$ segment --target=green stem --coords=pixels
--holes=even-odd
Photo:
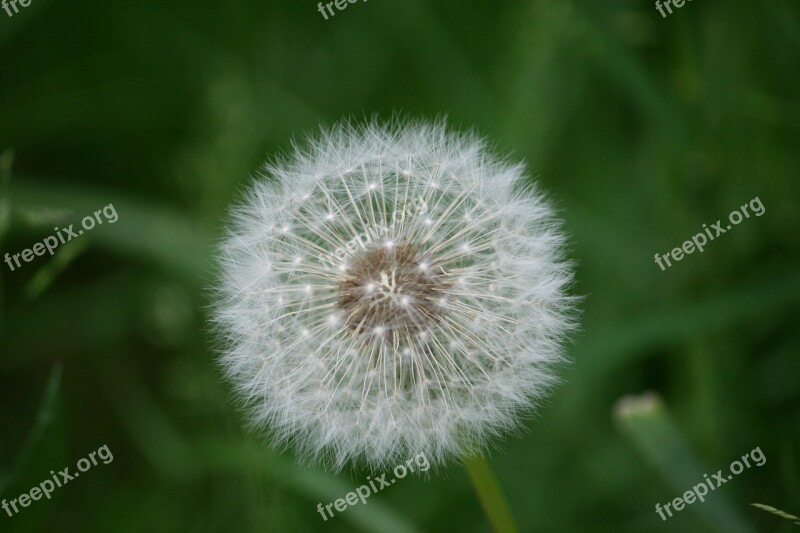
[[[470,478],[477,493],[482,506],[494,533],[517,533],[518,529],[515,524],[508,504],[501,488],[491,467],[483,456],[474,456],[465,460],[464,463]]]

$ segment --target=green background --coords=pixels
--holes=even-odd
[[[377,0],[353,3],[326,22],[311,0],[143,1],[34,0],[13,17],[0,10],[0,152],[4,151],[0,194],[0,253],[17,252],[112,202],[120,218],[14,271],[0,263],[0,497],[10,499],[107,443],[114,457],[11,518],[0,510],[0,531],[439,531],[484,532],[489,529],[463,467],[456,464],[430,471],[429,480],[409,477],[325,523],[314,509],[361,485],[370,472],[349,470],[337,475],[296,464],[290,450],[280,453],[247,429],[218,370],[208,320],[215,250],[228,210],[264,159],[290,149],[291,141],[344,118],[447,117],[452,128],[486,134],[498,153],[526,161],[563,216],[578,274],[574,294],[584,295],[582,329],[569,346],[571,363],[561,369],[562,382],[521,432],[496,443],[490,457],[522,531],[796,531],[797,526],[748,505],[759,501],[800,515],[800,281],[798,235],[800,224],[800,7],[796,0],[690,2],[663,19],[650,1],[539,0],[496,2]],[[664,504],[758,446],[768,459],[663,523],[653,509]],[[665,253],[756,196],[766,209],[662,273],[653,254]],[[620,410],[619,399],[651,391],[662,400]]]

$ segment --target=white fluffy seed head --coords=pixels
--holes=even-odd
[[[571,298],[564,293],[572,274],[562,255],[564,241],[547,203],[534,187],[524,185],[524,168],[495,159],[477,136],[449,133],[443,123],[417,123],[386,126],[374,122],[362,127],[342,124],[308,141],[307,149],[298,148],[285,160],[270,164],[233,213],[231,228],[222,248],[222,272],[215,318],[226,342],[221,361],[256,426],[268,428],[279,443],[296,445],[300,457],[340,468],[351,461],[377,468],[394,465],[421,452],[435,465],[479,450],[490,440],[514,428],[554,381],[551,366],[561,358],[561,342],[571,327]]]

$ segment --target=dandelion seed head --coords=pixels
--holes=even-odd
[[[563,338],[572,327],[572,299],[565,294],[572,272],[563,255],[563,236],[547,202],[537,188],[527,184],[524,167],[495,158],[480,138],[448,132],[444,123],[354,126],[346,123],[324,132],[283,160],[269,164],[233,213],[229,233],[223,245],[215,319],[225,343],[220,361],[255,425],[269,431],[278,443],[295,445],[300,457],[339,468],[356,461],[376,468],[396,464],[413,454],[424,453],[434,465],[480,450],[490,441],[515,428],[554,383],[553,365],[561,359]]]

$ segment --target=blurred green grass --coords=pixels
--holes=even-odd
[[[800,509],[800,279],[798,275],[800,211],[800,8],[795,1],[690,3],[663,20],[649,1],[521,0],[490,4],[418,0],[361,2],[325,22],[312,2],[238,0],[205,6],[183,0],[144,3],[35,0],[11,19],[0,12],[0,152],[14,151],[0,163],[0,251],[16,253],[53,232],[50,228],[114,202],[120,220],[92,231],[68,263],[41,257],[13,272],[0,268],[0,480],[15,474],[0,498],[12,498],[106,443],[115,459],[10,518],[0,511],[1,531],[489,531],[465,472],[457,465],[432,472],[430,479],[406,479],[362,505],[324,523],[314,509],[361,484],[369,473],[351,470],[339,476],[295,464],[290,450],[282,454],[246,431],[218,371],[207,321],[214,251],[226,210],[265,158],[288,149],[291,140],[344,117],[443,116],[457,129],[477,128],[502,152],[526,160],[563,215],[578,269],[576,293],[586,295],[582,332],[574,342],[562,383],[520,436],[508,436],[491,457],[522,531],[723,531],[705,520],[717,505],[732,511],[745,529],[792,532],[794,525],[749,506],[758,500],[789,511]],[[713,494],[715,501],[662,522],[653,508],[689,489],[669,477],[669,470],[714,472],[759,445],[768,459]],[[757,195],[767,210],[662,273],[653,260]],[[657,390],[669,417],[626,430],[613,422],[612,409],[622,396]]]

